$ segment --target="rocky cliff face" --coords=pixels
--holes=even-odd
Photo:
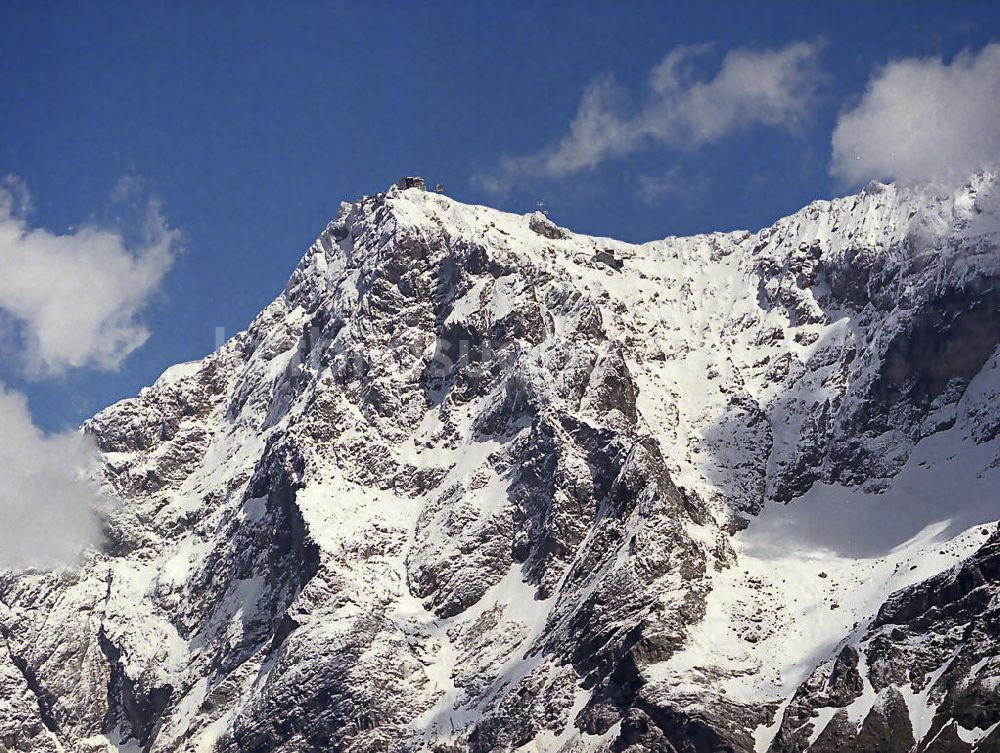
[[[948,193],[872,185],[857,196],[817,203],[761,232],[672,238],[639,246],[573,234],[541,215],[513,216],[409,188],[348,203],[304,256],[284,291],[243,333],[203,361],[174,367],[137,397],[109,407],[84,426],[102,451],[107,488],[122,500],[108,524],[106,546],[73,570],[0,574],[0,749],[15,751],[436,751],[655,752],[1000,751],[1000,506],[995,489],[1000,478],[1000,197],[995,176],[984,174]]]

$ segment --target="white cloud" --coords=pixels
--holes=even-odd
[[[6,362],[21,362],[28,377],[52,376],[83,365],[112,370],[149,335],[139,316],[171,265],[177,249],[178,233],[167,228],[154,201],[145,205],[136,227],[112,228],[90,223],[62,235],[29,226],[26,218],[31,200],[22,182],[8,177],[0,186],[0,326],[15,330],[1,341]],[[108,505],[93,477],[96,455],[91,443],[80,431],[46,435],[33,422],[24,396],[0,384],[0,568],[47,567],[71,563],[84,547],[100,539],[100,511]],[[115,190],[114,200],[121,203],[134,193],[134,182],[125,181]]]
[[[496,174],[478,178],[481,185],[489,190],[502,191],[520,176],[560,178],[595,166],[606,160],[623,156],[654,143],[678,149],[690,149],[715,141],[737,130],[757,125],[794,129],[801,118],[809,112],[822,79],[817,67],[818,45],[802,41],[777,50],[736,49],[727,53],[714,77],[698,76],[698,63],[710,49],[706,46],[685,46],[674,49],[650,72],[648,88],[638,103],[629,108],[629,94],[607,77],[592,82],[586,89],[568,132],[557,144],[530,155],[504,158]]]
[[[636,178],[635,196],[651,207],[668,199],[690,205],[699,203],[707,194],[710,187],[708,179],[703,175],[694,175],[686,173],[678,167],[674,167],[660,175],[651,175],[641,174]]]
[[[59,374],[69,368],[91,366],[103,369],[117,369],[125,357],[147,340],[149,332],[138,317],[173,262],[179,235],[166,227],[155,202],[149,202],[137,231],[137,243],[128,243],[122,230],[89,224],[62,235],[29,226],[26,216],[30,199],[22,183],[8,178],[0,188],[0,309],[18,325],[23,343],[22,359],[29,373],[40,375]]]
[[[946,65],[941,58],[905,59],[890,63],[871,79],[865,95],[856,107],[842,113],[833,135],[832,173],[846,184],[855,184],[869,179],[898,180],[905,182],[947,181],[964,178],[979,168],[996,164],[1000,159],[1000,44],[990,44],[977,54],[963,53]]]
[[[87,438],[79,431],[46,436],[33,423],[23,396],[0,385],[0,568],[38,567],[44,568],[71,563],[86,545],[100,540],[99,510],[107,504],[95,482],[88,477],[94,464],[94,451]]]

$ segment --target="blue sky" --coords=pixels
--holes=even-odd
[[[868,82],[894,60],[940,56],[946,61],[1000,40],[1000,3],[957,3],[502,3],[51,3],[14,1],[0,5],[0,175],[15,175],[32,197],[25,225],[71,235],[83,224],[123,228],[124,244],[137,243],[135,214],[155,198],[158,219],[183,235],[180,244],[170,235],[170,270],[131,293],[130,314],[149,331],[145,344],[40,370],[26,367],[17,316],[5,324],[0,383],[27,396],[34,420],[47,431],[63,429],[149,383],[169,364],[203,356],[213,348],[217,326],[236,333],[279,292],[296,261],[344,200],[385,189],[400,174],[422,174],[460,200],[527,212],[543,199],[560,225],[635,241],[716,229],[759,228],[817,198],[845,193],[864,172],[831,174],[831,136],[844,112],[863,103]],[[784,51],[798,43],[808,51],[808,96],[788,100],[779,114],[736,108],[722,133],[706,136],[703,121],[668,121],[699,83],[713,82],[733,51]],[[606,141],[595,163],[567,170],[544,166],[580,112],[581,98],[598,85],[608,95],[598,114],[614,116],[624,135]],[[683,66],[677,101],[651,92],[650,77],[667,54],[680,49]],[[868,120],[859,119],[844,141],[854,148],[878,113],[874,105]]]

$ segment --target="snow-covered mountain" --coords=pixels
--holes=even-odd
[[[305,751],[608,753],[999,751],[1000,739],[1000,186],[987,172],[954,191],[871,185],[858,195],[812,205],[764,230],[678,238],[637,245],[574,234],[540,214],[512,215],[409,188],[347,203],[304,256],[282,294],[243,332],[203,361],[171,367],[151,388],[98,414],[84,426],[101,450],[105,483],[122,500],[109,523],[107,545],[73,570],[0,574],[0,750],[294,753]]]

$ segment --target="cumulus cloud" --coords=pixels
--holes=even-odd
[[[95,450],[81,432],[69,432],[46,436],[34,425],[24,396],[0,385],[0,552],[0,568],[38,567],[45,568],[71,563],[87,544],[98,541],[101,533],[100,513],[107,505],[96,482],[90,477],[95,464]]]
[[[596,166],[607,160],[624,156],[655,143],[677,149],[690,149],[718,140],[739,129],[760,125],[793,130],[811,107],[823,77],[818,70],[818,45],[801,41],[780,49],[735,49],[726,54],[714,76],[703,76],[701,63],[712,48],[708,46],[684,46],[676,48],[651,70],[646,90],[637,102],[610,77],[599,78],[587,87],[567,134],[556,144],[533,154],[503,158],[495,174],[479,177],[479,183],[488,190],[503,191],[518,177],[564,177]]]
[[[916,183],[962,179],[978,169],[1000,163],[1000,44],[990,44],[977,53],[964,52],[947,65],[941,58],[905,59],[892,62],[873,77],[864,96],[856,106],[842,113],[833,135],[832,173],[846,184],[855,184],[870,179],[893,180]]]
[[[126,356],[147,340],[149,333],[138,317],[171,265],[178,245],[178,233],[167,228],[155,202],[148,202],[136,229],[134,243],[127,242],[125,230],[88,223],[69,233],[58,234],[28,225],[30,198],[22,182],[8,178],[0,188],[0,310],[17,326],[24,351],[19,355],[31,375],[56,375],[68,369],[86,366],[116,370]]]
[[[19,362],[28,378],[50,377],[81,366],[114,369],[149,336],[139,316],[173,262],[178,242],[177,232],[168,229],[155,202],[144,203],[137,224],[110,228],[92,222],[62,235],[29,226],[30,197],[22,182],[9,177],[0,186],[0,322],[14,333],[4,333],[0,353],[8,363]],[[89,440],[79,431],[46,435],[33,423],[25,397],[0,383],[0,568],[47,567],[71,563],[86,545],[100,540],[100,513],[109,505],[94,478],[96,454]],[[134,183],[123,182],[112,197],[118,203],[134,199]]]

